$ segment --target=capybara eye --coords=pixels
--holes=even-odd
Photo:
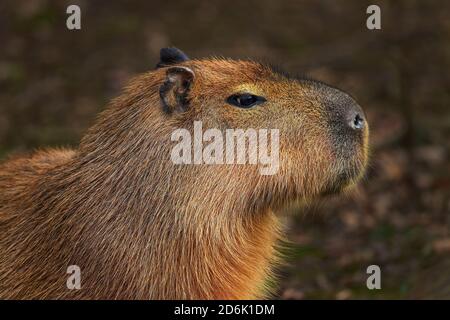
[[[250,108],[254,106],[262,103],[266,101],[267,100],[263,97],[258,96],[247,93],[242,93],[240,94],[234,94],[227,98],[227,103],[242,108]]]

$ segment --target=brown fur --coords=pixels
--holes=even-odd
[[[276,248],[282,226],[273,211],[293,201],[316,197],[325,192],[346,186],[357,179],[366,163],[368,129],[352,143],[353,149],[348,152],[334,145],[340,142],[331,137],[327,103],[337,96],[354,101],[344,93],[314,81],[291,79],[255,62],[212,59],[188,61],[178,64],[194,70],[195,78],[189,92],[189,105],[187,111],[166,113],[161,106],[159,90],[166,78],[167,66],[135,78],[122,95],[113,101],[83,138],[78,149],[39,151],[28,157],[12,159],[0,165],[0,298],[41,299],[239,299],[268,297],[265,279],[270,277],[277,259]],[[280,170],[274,176],[262,176],[255,165],[175,165],[170,161],[171,133],[175,128],[192,128],[193,120],[203,120],[203,128],[280,128]],[[244,110],[225,104],[225,98],[243,87],[266,97],[268,102],[262,107]],[[67,290],[67,267],[73,264],[80,266],[82,289]],[[339,178],[344,173],[349,177],[344,183]]]

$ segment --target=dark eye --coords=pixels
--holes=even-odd
[[[262,103],[266,101],[267,100],[263,97],[258,96],[246,93],[241,93],[243,94],[235,94],[228,97],[226,101],[230,104],[241,108],[250,108],[254,106]]]

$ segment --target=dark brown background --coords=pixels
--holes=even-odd
[[[165,46],[177,46],[193,57],[218,56],[261,59],[274,63],[293,73],[305,73],[350,92],[365,109],[371,126],[372,160],[365,180],[357,189],[354,195],[313,204],[290,219],[290,243],[287,250],[289,265],[282,269],[281,285],[277,292],[281,298],[387,298],[450,296],[450,161],[450,6],[448,1],[331,1],[154,1],[3,1],[0,6],[0,156],[44,146],[74,145],[108,100],[118,94],[123,84],[133,75],[153,68],[157,61],[159,49]],[[77,3],[82,9],[82,31],[66,30],[66,6]],[[365,27],[367,6],[373,3],[380,5],[382,12],[382,30],[370,31]],[[380,265],[382,272],[382,290],[369,291],[365,285],[367,267],[370,263]]]

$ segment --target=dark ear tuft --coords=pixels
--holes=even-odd
[[[189,60],[188,56],[180,50],[174,47],[170,47],[172,48],[162,48],[160,51],[160,60],[156,67],[157,68],[163,67],[175,64]]]

